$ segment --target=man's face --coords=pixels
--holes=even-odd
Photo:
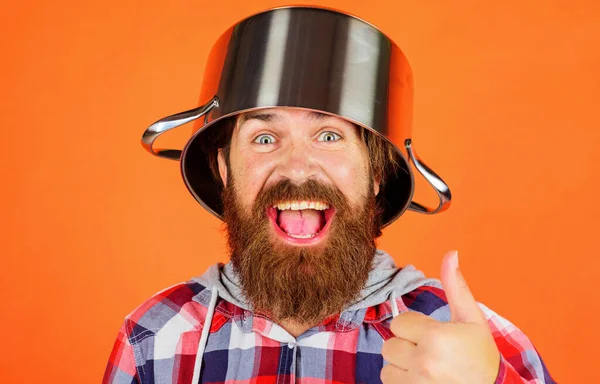
[[[363,204],[367,194],[369,161],[367,149],[355,126],[340,118],[293,108],[275,108],[256,111],[242,116],[239,124],[234,130],[231,141],[230,162],[232,176],[235,180],[241,206],[249,213],[253,203],[260,191],[282,180],[288,179],[293,183],[299,185],[310,179],[338,188],[353,206]],[[228,171],[223,158],[219,155],[219,169],[222,180],[227,181]],[[378,193],[379,184],[375,182],[373,186],[374,195]]]
[[[225,184],[223,197],[224,213],[232,264],[239,274],[244,292],[256,310],[269,315],[276,320],[288,319],[305,323],[315,323],[339,311],[360,292],[368,276],[375,250],[374,238],[378,230],[376,223],[375,195],[379,192],[379,183],[373,179],[370,171],[368,150],[356,127],[345,120],[304,110],[279,108],[256,111],[240,117],[231,137],[228,168],[221,150],[218,157],[220,175]]]

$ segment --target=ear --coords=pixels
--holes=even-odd
[[[227,167],[222,148],[219,148],[217,157],[219,173],[222,181],[225,187],[227,186]]]
[[[375,179],[373,184],[374,194],[376,196],[377,196],[380,190],[380,179]]]

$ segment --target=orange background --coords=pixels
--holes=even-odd
[[[2,22],[2,184],[1,353],[2,383],[43,382],[99,382],[119,326],[125,315],[156,291],[202,273],[212,263],[227,260],[219,221],[200,208],[185,188],[176,162],[154,158],[143,150],[139,141],[146,126],[161,117],[196,106],[208,50],[224,30],[247,15],[282,3],[278,1],[59,1],[11,2]],[[557,381],[574,383],[593,382],[599,339],[594,325],[600,306],[596,290],[599,271],[597,245],[600,210],[597,200],[600,170],[600,48],[599,2],[595,1],[431,1],[327,0],[318,4],[346,10],[376,24],[399,44],[411,62],[416,80],[414,142],[420,156],[450,183],[454,197],[450,211],[430,218],[409,212],[385,231],[379,243],[400,264],[411,263],[437,278],[442,255],[449,249],[459,249],[462,267],[476,298],[516,324],[532,339]],[[433,202],[432,193],[421,183],[417,185],[418,201]],[[191,127],[164,141],[181,147]]]

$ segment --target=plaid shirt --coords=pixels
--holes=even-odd
[[[315,384],[336,383],[381,383],[380,372],[385,362],[380,353],[384,341],[394,336],[390,330],[393,309],[390,300],[372,307],[346,312],[327,319],[295,339],[281,327],[267,318],[243,309],[217,297],[216,293],[192,280],[169,288],[155,295],[127,316],[122,325],[110,356],[103,380],[104,384],[161,383],[190,384],[194,378],[194,367],[201,361],[198,382],[244,384],[253,382],[282,384],[287,383]],[[501,355],[501,360],[496,384],[523,383],[554,383],[539,354],[527,337],[510,322],[481,304]],[[399,312],[417,311],[440,321],[450,321],[450,311],[443,289],[431,286],[422,286],[395,300]],[[201,345],[202,330],[207,342],[203,350]],[[210,324],[210,330],[203,329],[203,324]]]

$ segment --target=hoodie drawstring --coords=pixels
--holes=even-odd
[[[202,332],[195,361],[192,382],[192,384],[196,384],[199,382],[202,363],[203,354],[205,350],[208,337],[209,333],[211,327],[217,300],[219,295],[217,287],[213,287],[209,306]]]
[[[399,315],[399,311],[396,299],[396,295],[395,291],[392,291],[391,294],[391,305],[393,317],[394,318]]]

